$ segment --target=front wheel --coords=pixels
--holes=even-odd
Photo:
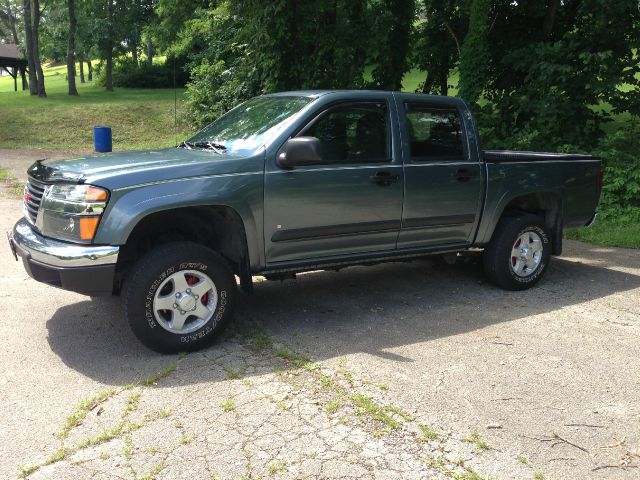
[[[534,215],[521,215],[523,216],[507,217],[503,218],[497,226],[490,244],[485,250],[483,260],[485,273],[493,283],[507,290],[522,290],[532,287],[541,279],[549,264],[551,247],[548,230],[540,218]]]
[[[161,246],[149,252],[134,265],[127,279],[123,293],[124,311],[133,333],[145,346],[162,353],[172,353],[195,350],[203,347],[213,340],[231,314],[236,288],[235,278],[224,259],[218,254],[205,246],[191,242],[177,242]]]

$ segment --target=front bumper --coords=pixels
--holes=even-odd
[[[113,283],[119,250],[119,246],[80,245],[58,241],[43,236],[36,232],[30,224],[23,218],[17,222],[12,231],[8,233],[10,247],[16,258],[21,257],[27,273],[36,280],[50,285],[88,295],[96,296],[103,295],[111,295],[113,288]]]

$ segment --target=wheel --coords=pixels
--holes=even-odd
[[[174,353],[202,348],[213,340],[231,314],[236,290],[235,278],[227,263],[219,254],[200,244],[189,242],[173,242],[159,247],[149,252],[134,265],[126,280],[122,295],[125,315],[134,334],[148,348],[163,353]]]
[[[549,264],[551,251],[550,236],[546,227],[538,216],[525,214],[520,216],[504,217],[497,226],[490,244],[485,250],[483,257],[483,261],[485,273],[492,282],[501,287],[508,290],[522,290],[532,287],[541,279]]]

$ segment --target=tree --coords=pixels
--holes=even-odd
[[[415,17],[416,6],[414,0],[385,0],[378,2],[374,2],[374,36],[377,40],[374,45],[375,51],[372,61],[376,65],[372,73],[374,88],[390,90],[401,90],[403,77],[409,68],[409,54],[411,39],[410,35]]]
[[[76,58],[75,47],[75,38],[77,26],[75,3],[75,0],[67,0],[69,21],[68,45],[67,54],[67,65],[68,87],[68,94],[77,96],[78,94],[75,81],[76,71],[75,62]]]
[[[23,16],[25,32],[25,42],[26,50],[25,54],[28,64],[29,84],[30,95],[38,95],[38,79],[35,66],[33,36],[32,30],[33,30],[31,18],[31,0],[23,0]]]
[[[33,63],[37,78],[37,95],[40,97],[46,97],[46,93],[44,75],[41,62],[40,49],[40,23],[42,16],[43,10],[40,9],[40,0],[31,0],[31,6],[32,10],[30,16],[32,22],[31,29]]]
[[[480,97],[486,84],[488,75],[490,58],[488,39],[489,31],[489,16],[491,5],[491,0],[473,0],[471,4],[468,33],[465,37],[460,50],[460,74],[459,95],[470,104],[476,104]]]
[[[459,60],[461,45],[468,29],[469,13],[469,1],[463,2],[453,0],[425,0],[421,14],[425,16],[416,28],[416,38],[412,61],[414,66],[426,73],[426,78],[419,88],[420,93],[437,93],[441,95],[447,95],[449,86],[448,81],[451,70],[456,66]]]
[[[18,33],[18,18],[20,7],[17,0],[0,0],[0,26],[6,28],[8,32],[4,32],[4,29],[0,29],[0,36],[8,43],[13,43],[17,45],[21,44]]]

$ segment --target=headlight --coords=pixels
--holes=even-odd
[[[106,201],[108,198],[109,192],[102,188],[89,185],[66,185],[62,184],[58,185],[53,184],[47,193],[48,198],[63,200],[69,202],[96,202]]]
[[[90,185],[55,184],[46,187],[40,211],[38,216],[37,225],[45,235],[55,238],[74,242],[89,243],[93,240],[103,211],[106,206],[110,193],[105,189]]]

